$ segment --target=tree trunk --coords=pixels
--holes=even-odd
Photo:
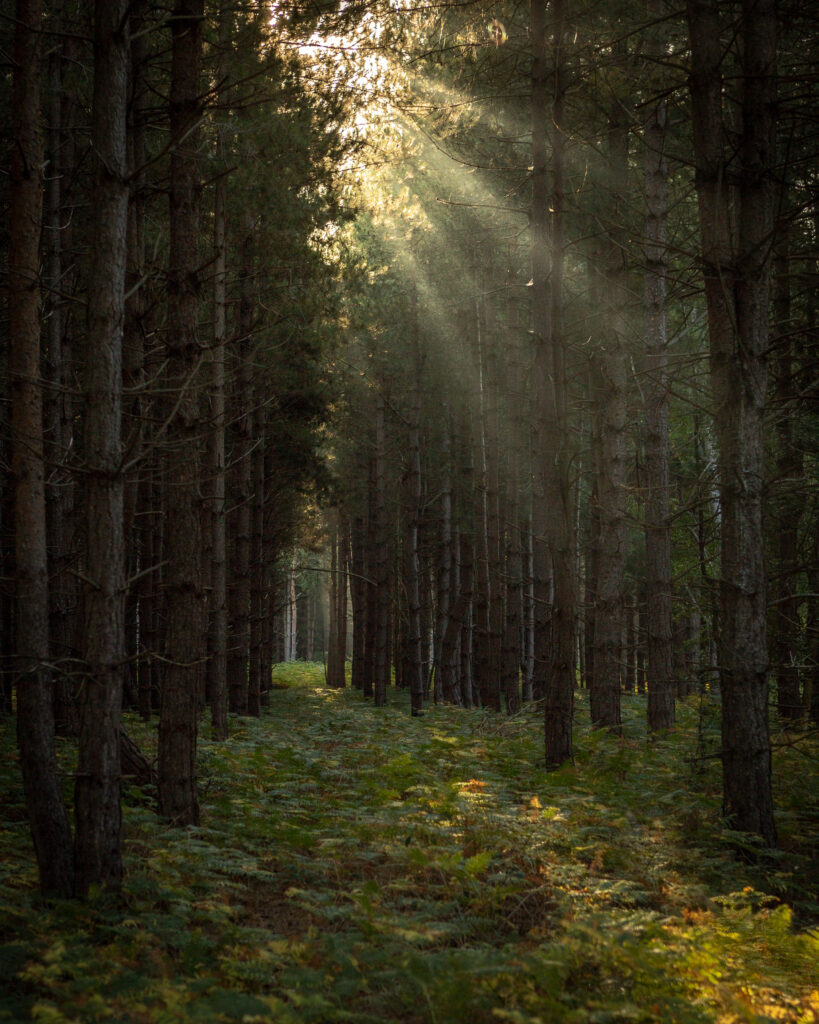
[[[254,448],[252,456],[252,486],[251,545],[250,576],[250,623],[248,689],[248,714],[258,717],[261,713],[262,678],[261,674],[262,628],[264,581],[263,550],[264,518],[266,411],[261,386],[255,390],[255,404],[253,413],[254,431]]]
[[[177,0],[172,21],[172,54],[170,104],[171,173],[170,178],[170,246],[168,284],[169,304],[166,381],[173,406],[168,423],[166,577],[167,635],[159,735],[159,800],[162,816],[177,824],[198,824],[199,813],[196,783],[197,710],[201,679],[205,609],[200,562],[201,537],[199,384],[202,356],[197,334],[200,281],[198,245],[200,187],[198,145],[202,97],[200,78],[204,0]]]
[[[76,735],[78,724],[70,665],[77,653],[70,610],[75,588],[69,569],[73,536],[71,513],[73,483],[68,467],[68,448],[65,437],[66,369],[63,350],[65,301],[62,293],[64,264],[63,243],[63,177],[72,174],[74,169],[64,165],[63,87],[62,82],[63,46],[53,45],[49,58],[48,137],[48,156],[45,222],[43,228],[45,255],[44,266],[48,296],[45,372],[48,382],[44,411],[45,455],[49,468],[46,498],[50,614],[49,629],[51,660],[55,667],[53,700],[56,734],[66,736]],[[49,28],[59,38],[63,22],[62,3],[52,5]]]
[[[411,715],[416,716],[422,715],[424,686],[422,660],[421,588],[418,540],[422,490],[420,438],[421,398],[421,377],[422,363],[418,335],[417,312],[417,297],[413,294],[412,350],[413,358],[413,376],[407,461],[403,482],[404,502],[404,533],[402,546],[404,565],[404,580],[408,609],[408,625],[405,662],[410,693]],[[444,573],[447,581],[444,590],[448,605],[449,577],[449,565],[445,563],[439,571]],[[439,688],[440,656],[435,685]],[[442,545],[446,538],[442,536]]]
[[[84,896],[92,884],[119,890],[121,884],[120,725],[125,647],[124,612],[125,564],[121,421],[122,350],[127,252],[128,198],[126,138],[129,65],[128,0],[97,0],[95,8],[95,50],[92,149],[95,163],[93,257],[89,281],[88,348],[85,375],[85,461],[86,583],[84,595],[84,676],[80,699],[79,755],[75,789],[75,880],[77,894]]]
[[[787,242],[786,236],[781,241],[776,263],[776,285],[774,297],[774,310],[776,330],[775,347],[775,384],[777,449],[776,462],[779,493],[776,520],[778,536],[778,593],[775,611],[775,667],[777,682],[777,708],[781,723],[792,723],[800,718],[803,712],[798,664],[800,633],[798,585],[800,566],[798,546],[800,522],[804,505],[803,477],[804,465],[802,446],[796,442],[794,427],[797,401],[797,390],[794,378],[791,332],[791,308]]]
[[[771,786],[771,758],[767,711],[768,683],[767,676],[766,581],[763,521],[763,428],[766,386],[770,257],[774,224],[772,168],[775,164],[776,0],[743,0],[740,33],[742,48],[742,130],[739,138],[726,139],[723,115],[724,92],[723,67],[725,56],[717,0],[688,0],[687,9],[692,54],[691,79],[695,157],[716,428],[719,448],[720,500],[722,523],[719,656],[722,709],[723,811],[734,829],[760,834],[767,845],[776,845]],[[739,206],[732,213],[728,191]]]
[[[376,400],[375,492],[375,504],[374,509],[375,521],[374,548],[376,577],[376,626],[374,638],[374,673],[373,694],[375,707],[385,706],[390,663],[388,658],[389,612],[389,570],[386,499],[386,448],[385,401],[383,393],[380,387]]]
[[[363,690],[367,668],[366,659],[366,627],[368,582],[365,578],[366,559],[365,555],[366,541],[366,526],[363,516],[355,515],[351,525],[351,566],[352,572],[350,586],[353,617],[353,642],[351,676],[351,685],[357,689]]]
[[[645,150],[645,212],[644,330],[645,334],[644,449],[645,546],[648,715],[648,727],[653,733],[673,728],[675,718],[672,637],[672,589],[671,558],[668,348],[666,317],[666,287],[668,268],[666,220],[667,216],[667,167],[665,158],[666,98],[661,95],[649,104],[644,130]],[[659,61],[664,51],[660,22],[665,12],[665,0],[647,0],[647,15],[651,24],[645,50],[649,59]]]
[[[619,733],[621,729],[620,672],[621,637],[625,611],[623,590],[626,553],[626,445],[627,401],[626,347],[628,336],[628,288],[625,252],[628,243],[625,202],[628,186],[628,141],[627,126],[618,107],[610,116],[604,181],[608,183],[609,191],[604,200],[605,237],[600,270],[600,293],[606,321],[601,330],[602,347],[599,353],[598,392],[593,401],[600,414],[598,484],[599,538],[597,558],[594,674],[589,696],[592,725]]]
[[[533,48],[531,99],[532,137],[532,255],[534,360],[532,378],[536,424],[536,477],[544,502],[545,525],[554,577],[554,604],[552,610],[552,645],[549,672],[544,687],[544,736],[546,765],[560,765],[571,758],[574,694],[575,622],[575,561],[569,465],[565,344],[560,332],[562,295],[563,119],[563,82],[562,57],[564,10],[563,0],[555,0],[552,6],[552,48],[555,55],[555,91],[551,111],[548,104],[547,29],[545,0],[531,0],[531,36]],[[547,175],[547,124],[553,124],[552,145],[553,182],[550,196]]]
[[[214,312],[213,340],[209,358],[210,367],[209,396],[211,418],[207,449],[210,502],[210,648],[207,689],[213,739],[223,740],[227,738],[227,674],[228,652],[226,476],[225,443],[226,418],[225,383],[225,357],[227,334],[227,282],[226,183],[224,175],[226,156],[226,127],[220,122],[216,132],[216,158],[218,177],[215,187],[213,224],[214,238],[213,300]],[[227,71],[231,18],[226,10],[222,10],[220,23],[218,80],[220,84],[220,99],[228,96]],[[220,116],[227,117],[223,109]]]
[[[230,603],[230,643],[228,657],[228,687],[230,712],[242,715],[248,714],[248,675],[250,635],[252,498],[253,386],[253,348],[251,335],[253,314],[251,287],[253,268],[253,218],[247,214],[243,227],[241,268],[237,385],[235,391],[236,440],[232,460],[234,465],[232,495],[235,504],[233,558],[230,570],[231,585],[228,596]]]
[[[10,163],[10,210],[8,259],[9,373],[11,384],[11,430],[12,468],[15,484],[15,549],[17,584],[17,617],[16,622],[18,742],[27,809],[43,895],[70,897],[73,891],[73,860],[70,828],[57,777],[49,656],[49,612],[42,419],[42,391],[40,383],[39,254],[42,195],[43,145],[39,127],[40,109],[42,4],[39,0],[17,0],[12,91],[12,144]]]

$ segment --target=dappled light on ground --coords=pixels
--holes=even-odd
[[[817,906],[806,880],[810,800],[785,750],[779,772],[790,772],[785,820],[801,803],[802,833],[792,830],[792,852],[753,866],[736,858],[719,840],[718,799],[709,793],[713,759],[693,764],[695,708],[676,737],[647,746],[636,731],[621,742],[596,732],[580,736],[576,763],[551,774],[539,766],[539,713],[533,708],[512,719],[440,706],[428,708],[422,720],[397,713],[407,698],[390,690],[391,712],[368,707],[357,692],[324,689],[320,666],[290,665],[277,670],[269,708],[261,720],[232,719],[229,743],[201,743],[202,827],[175,831],[157,821],[145,794],[130,792],[127,804],[127,875],[123,905],[114,907],[98,896],[86,904],[39,905],[17,777],[10,756],[4,759],[2,906],[4,947],[0,1020],[173,1022],[202,1021],[290,1022],[373,1021],[541,1024],[616,1021],[819,1021],[815,973],[819,940],[803,926]],[[128,725],[146,746],[152,734],[135,722]],[[797,902],[798,928],[784,896]]]

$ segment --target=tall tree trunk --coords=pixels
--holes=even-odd
[[[388,655],[389,615],[389,561],[387,527],[386,487],[386,407],[382,384],[376,397],[375,492],[375,549],[376,589],[377,593],[374,662],[375,670],[373,692],[375,706],[379,707],[385,705],[390,662]]]
[[[777,683],[777,710],[782,723],[797,721],[803,713],[798,664],[798,651],[800,636],[798,585],[800,562],[798,548],[799,530],[804,504],[804,496],[802,487],[804,464],[802,446],[796,442],[794,427],[797,399],[797,389],[794,377],[791,331],[791,307],[787,236],[781,240],[776,260],[776,284],[774,298],[775,340],[775,384],[777,449],[776,462],[779,492],[776,521],[778,534],[778,596],[775,611],[775,667]]]
[[[45,455],[49,468],[46,496],[50,615],[49,632],[52,663],[56,666],[53,699],[56,734],[76,735],[78,724],[70,661],[77,654],[71,605],[75,597],[75,585],[69,570],[73,537],[71,510],[74,484],[68,466],[69,447],[66,442],[67,369],[64,348],[64,323],[65,319],[63,229],[63,179],[74,172],[63,159],[66,128],[63,124],[64,92],[62,78],[63,46],[55,44],[49,56],[48,138],[48,160],[44,233],[45,251],[45,271],[48,291],[47,334],[45,369],[49,385],[44,409]],[[59,3],[52,5],[50,29],[59,38],[63,23],[63,6]]]
[[[549,110],[546,0],[531,0],[531,37],[533,47],[531,101],[533,170],[532,175],[532,253],[534,364],[532,373],[536,423],[536,474],[547,512],[545,525],[554,576],[554,604],[552,610],[552,646],[550,667],[544,690],[544,736],[546,765],[559,765],[571,758],[574,694],[575,626],[575,573],[573,509],[569,473],[569,446],[565,346],[561,333],[562,291],[562,235],[564,134],[562,50],[565,14],[563,0],[555,0],[552,6],[552,47],[555,63],[553,104]],[[547,173],[547,125],[553,123],[552,152],[553,181],[550,195]]]
[[[223,740],[227,738],[227,680],[228,646],[226,478],[225,439],[226,422],[225,357],[227,334],[227,281],[226,182],[224,177],[227,145],[227,127],[221,122],[216,129],[216,158],[218,178],[215,187],[213,226],[214,269],[213,278],[214,328],[209,360],[210,367],[209,396],[211,419],[207,448],[210,503],[211,562],[210,567],[210,653],[207,688],[213,739]],[[228,92],[228,54],[230,46],[231,17],[226,9],[220,12],[218,77],[221,98],[226,99]],[[227,119],[227,110],[220,110],[221,119]]]
[[[483,428],[486,465],[487,561],[489,584],[489,702],[494,710],[500,711],[503,684],[501,667],[502,661],[504,589],[503,556],[505,552],[501,529],[500,438],[499,397],[501,368],[498,364],[494,305],[487,298],[483,301],[486,308],[485,323],[486,328],[482,348],[482,391],[484,395],[484,417]]]
[[[251,288],[253,273],[253,217],[247,214],[244,221],[242,243],[237,384],[235,391],[236,442],[232,460],[234,464],[232,496],[235,501],[233,559],[231,566],[230,609],[230,644],[228,660],[229,711],[242,715],[248,714],[248,674],[250,634],[252,498],[253,392],[253,348],[252,341],[253,305]]]
[[[484,349],[487,343],[486,332],[486,312],[483,293],[484,285],[480,251],[477,251],[475,265],[475,367],[479,382],[479,420],[473,427],[472,436],[475,472],[474,512],[475,560],[473,672],[476,686],[476,696],[481,706],[500,710],[500,691],[492,645],[489,501],[489,472],[487,448],[488,438],[486,411],[487,404]]]
[[[358,514],[353,517],[351,525],[351,577],[350,586],[353,620],[353,643],[351,673],[351,685],[357,689],[363,690],[367,668],[366,661],[366,627],[368,582],[365,578],[366,556],[366,524],[363,516]]]
[[[85,459],[86,583],[84,595],[84,676],[80,699],[79,757],[75,788],[75,873],[77,894],[85,895],[92,884],[118,889],[121,885],[120,726],[125,646],[124,597],[123,475],[121,429],[122,346],[125,298],[129,190],[127,180],[127,108],[130,62],[127,0],[97,0],[95,7],[95,51],[92,147],[95,163],[94,208],[94,252],[89,280],[88,353],[85,372]]]
[[[661,94],[649,104],[644,129],[645,151],[644,331],[645,335],[644,442],[645,543],[648,716],[648,728],[654,732],[672,729],[675,718],[672,640],[672,590],[671,557],[668,351],[666,315],[666,287],[668,268],[667,235],[667,166],[665,158],[666,98]],[[647,14],[650,24],[645,53],[650,61],[659,61],[664,51],[661,24],[666,6],[665,0],[647,0]],[[660,88],[659,75],[652,75],[656,88]]]
[[[205,609],[200,562],[201,532],[199,405],[202,352],[197,334],[200,276],[198,247],[200,185],[198,147],[202,97],[200,78],[204,0],[177,0],[172,20],[172,55],[170,101],[170,133],[171,155],[170,198],[169,312],[167,342],[167,384],[173,405],[168,424],[166,578],[167,635],[159,734],[159,799],[162,816],[177,824],[198,824],[199,813],[196,783],[197,711],[201,683]]]
[[[520,528],[519,491],[520,442],[524,435],[525,425],[522,412],[520,368],[519,329],[513,306],[508,359],[508,376],[506,384],[506,426],[504,444],[507,454],[507,490],[503,519],[506,524],[505,561],[505,600],[501,663],[501,684],[504,694],[507,712],[512,715],[520,710],[521,698],[522,634],[523,583],[522,540]]]
[[[774,225],[772,168],[775,164],[776,0],[742,0],[741,41],[742,128],[739,138],[726,139],[723,114],[725,91],[723,77],[724,51],[718,0],[688,0],[687,9],[692,54],[691,85],[695,158],[719,462],[722,524],[719,652],[722,711],[723,800],[725,816],[736,830],[759,833],[768,845],[776,845],[771,786],[771,756],[767,712],[768,698],[765,548],[763,526],[763,425],[766,390],[770,257]],[[729,182],[735,182],[736,211],[730,211]]]
[[[139,467],[125,472],[123,530],[126,548],[126,573],[129,578],[151,570],[146,522],[149,517],[149,489],[143,447],[147,408],[145,394],[145,339],[148,332],[149,299],[146,286],[145,259],[146,185],[145,179],[148,84],[146,80],[148,57],[145,28],[146,0],[130,4],[130,76],[127,151],[130,187],[127,235],[126,295],[122,345],[123,394],[122,427],[124,446],[129,464]],[[143,574],[125,596],[125,645],[126,664],[123,685],[128,702],[150,716],[150,709],[146,696],[149,691],[151,667],[142,650],[141,638],[146,608],[141,606],[148,592],[149,579]]]
[[[603,244],[600,293],[607,323],[601,329],[602,348],[599,354],[598,393],[593,404],[599,408],[600,420],[598,484],[599,536],[597,556],[594,677],[589,696],[592,725],[619,732],[621,728],[620,673],[621,637],[625,611],[623,590],[626,550],[626,445],[627,400],[626,347],[628,334],[627,303],[628,286],[625,250],[628,242],[625,203],[628,184],[628,132],[622,114],[618,108],[610,114],[605,175],[608,192],[605,201],[606,238]]]
[[[252,457],[251,559],[250,564],[250,627],[248,683],[248,714],[258,717],[261,713],[262,678],[261,673],[262,627],[264,582],[263,550],[264,520],[265,458],[266,410],[260,386],[255,389],[255,403],[253,412],[254,434],[254,446]]]
[[[422,491],[420,438],[422,361],[418,334],[417,311],[417,296],[413,293],[412,349],[413,363],[413,377],[409,423],[409,442],[403,482],[404,502],[404,533],[402,546],[404,565],[403,575],[408,607],[408,625],[405,662],[410,693],[411,713],[415,717],[422,714],[424,683],[422,667],[421,589],[419,547],[418,541]],[[449,578],[449,564],[443,564],[439,571],[445,574],[447,582],[444,588],[448,604]],[[439,688],[440,655],[435,684]]]
[[[328,687],[337,689],[343,687],[343,666],[339,662],[339,650],[338,635],[341,627],[338,619],[339,603],[338,597],[339,583],[339,512],[336,508],[329,515],[329,533],[330,561],[328,587],[328,597],[329,613],[327,642],[326,683]]]
[[[453,553],[453,542],[450,416],[448,410],[444,410],[444,431],[441,444],[442,472],[440,503],[437,585],[437,616],[434,694],[436,702],[446,700],[445,692],[452,689],[452,680],[444,678],[447,671],[444,667],[444,640],[450,620],[454,599],[453,593],[456,557]],[[420,613],[420,599],[419,595],[419,617]]]
[[[8,267],[8,303],[10,350],[12,472],[15,480],[15,548],[17,583],[17,616],[16,623],[18,740],[27,810],[37,860],[41,889],[45,895],[68,897],[74,892],[71,832],[57,777],[49,654],[49,612],[41,388],[40,379],[39,272],[43,147],[39,124],[40,110],[42,3],[38,0],[18,0],[15,11],[14,66],[12,89],[12,144],[10,164],[10,209]]]

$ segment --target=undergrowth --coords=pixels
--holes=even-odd
[[[512,718],[436,706],[411,719],[405,695],[391,691],[387,709],[369,707],[356,692],[325,689],[319,665],[279,666],[269,706],[261,720],[233,719],[228,743],[200,741],[201,828],[171,829],[158,820],[145,793],[126,793],[126,882],[121,902],[96,893],[87,903],[60,902],[46,906],[39,900],[10,722],[1,725],[3,806],[0,818],[0,1021],[172,1023],[189,1021],[293,1024],[394,1021],[409,1024],[601,1024],[618,1021],[683,1024],[819,1020],[816,852],[818,828],[815,739],[780,736],[775,754],[781,850],[742,858],[720,826],[715,721],[702,706],[681,707],[680,729],[671,737],[647,744],[641,703],[634,698],[622,740],[579,729],[575,763],[553,773],[540,766],[540,713],[531,708]],[[128,720],[130,734],[150,753],[154,733],[136,720]],[[68,789],[73,755],[66,743],[59,752]]]

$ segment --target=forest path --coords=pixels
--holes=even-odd
[[[26,1020],[34,1005],[37,1019],[52,1021],[116,1021],[375,1022],[552,1024],[624,1020],[682,1022],[819,1019],[819,997],[810,995],[819,942],[791,932],[789,910],[753,889],[744,869],[717,844],[717,798],[696,794],[710,782],[684,766],[694,740],[692,731],[648,747],[638,737],[639,717],[632,719],[634,738],[618,741],[596,732],[578,736],[576,764],[550,774],[538,766],[541,724],[534,708],[510,720],[478,711],[431,706],[421,719],[409,717],[407,697],[390,689],[388,707],[376,710],[355,692],[320,687],[321,667],[294,664],[276,670],[286,689],[274,689],[262,720],[232,720],[228,743],[201,742],[202,827],[170,830],[141,802],[128,802],[126,913],[99,900],[84,907],[12,908],[13,866],[2,882],[3,910],[14,912],[20,933],[5,967],[26,980],[11,1017],[0,999],[0,1020]]]

